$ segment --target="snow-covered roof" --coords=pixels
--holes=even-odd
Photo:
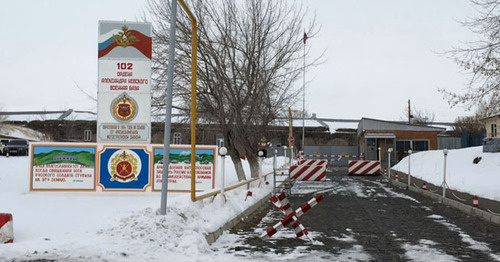
[[[41,133],[32,129],[20,126],[7,124],[0,124],[0,136],[3,137],[10,139],[24,139],[32,141],[39,141],[43,139],[44,135]]]
[[[443,132],[447,130],[444,128],[427,126],[411,125],[398,122],[389,121],[381,120],[366,118],[362,118],[358,126],[358,135],[361,135],[362,132],[370,130],[380,131],[381,130],[389,130],[412,131],[428,131]]]

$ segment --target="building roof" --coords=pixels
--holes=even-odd
[[[380,120],[367,118],[362,118],[358,125],[358,136],[360,136],[363,132],[368,131],[390,131],[394,130],[401,131],[419,131],[426,132],[424,131],[442,132],[446,131],[446,128],[434,127],[428,126],[412,125],[406,124],[399,122]]]
[[[500,117],[500,113],[492,115],[491,115],[481,119],[482,120],[484,120],[496,117]]]

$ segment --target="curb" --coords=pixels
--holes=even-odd
[[[209,245],[213,244],[223,233],[224,231],[229,230],[235,226],[241,221],[249,217],[253,213],[263,209],[270,205],[269,199],[272,195],[272,191],[261,199],[238,215],[216,230],[205,235],[206,240]]]
[[[410,185],[409,190],[431,198],[437,200],[446,205],[459,210],[464,213],[474,216],[478,217],[484,220],[495,224],[500,225],[500,216],[497,216],[480,209],[470,206],[448,198],[443,198],[442,196],[435,193],[411,186]],[[390,183],[396,186],[406,188],[407,184],[397,181],[391,179]]]

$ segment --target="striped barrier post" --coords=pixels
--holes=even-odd
[[[423,182],[422,188],[425,192],[427,190],[427,186],[426,182]]]
[[[310,200],[299,208],[297,210],[293,211],[283,219],[272,227],[267,230],[260,237],[265,240],[272,236],[280,229],[291,224],[294,220],[293,217],[299,218],[297,217],[299,217],[308,211],[318,203],[323,200],[323,196],[322,194],[318,194]]]
[[[0,213],[0,244],[13,243],[14,236],[13,229],[13,219],[12,214],[8,213]]]
[[[478,196],[473,196],[473,208],[478,208],[479,199]]]
[[[306,181],[324,181],[326,178],[326,172],[327,166],[325,165],[293,165],[290,169],[290,175],[292,182],[293,180]]]
[[[348,163],[348,174],[351,175],[380,175],[381,173],[381,165],[380,161],[360,160],[349,160]]]
[[[399,181],[399,177],[397,171],[395,174],[395,180],[398,181]]]

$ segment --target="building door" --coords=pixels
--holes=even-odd
[[[367,139],[366,140],[366,160],[377,160],[378,156],[376,139],[374,138],[369,138]]]

